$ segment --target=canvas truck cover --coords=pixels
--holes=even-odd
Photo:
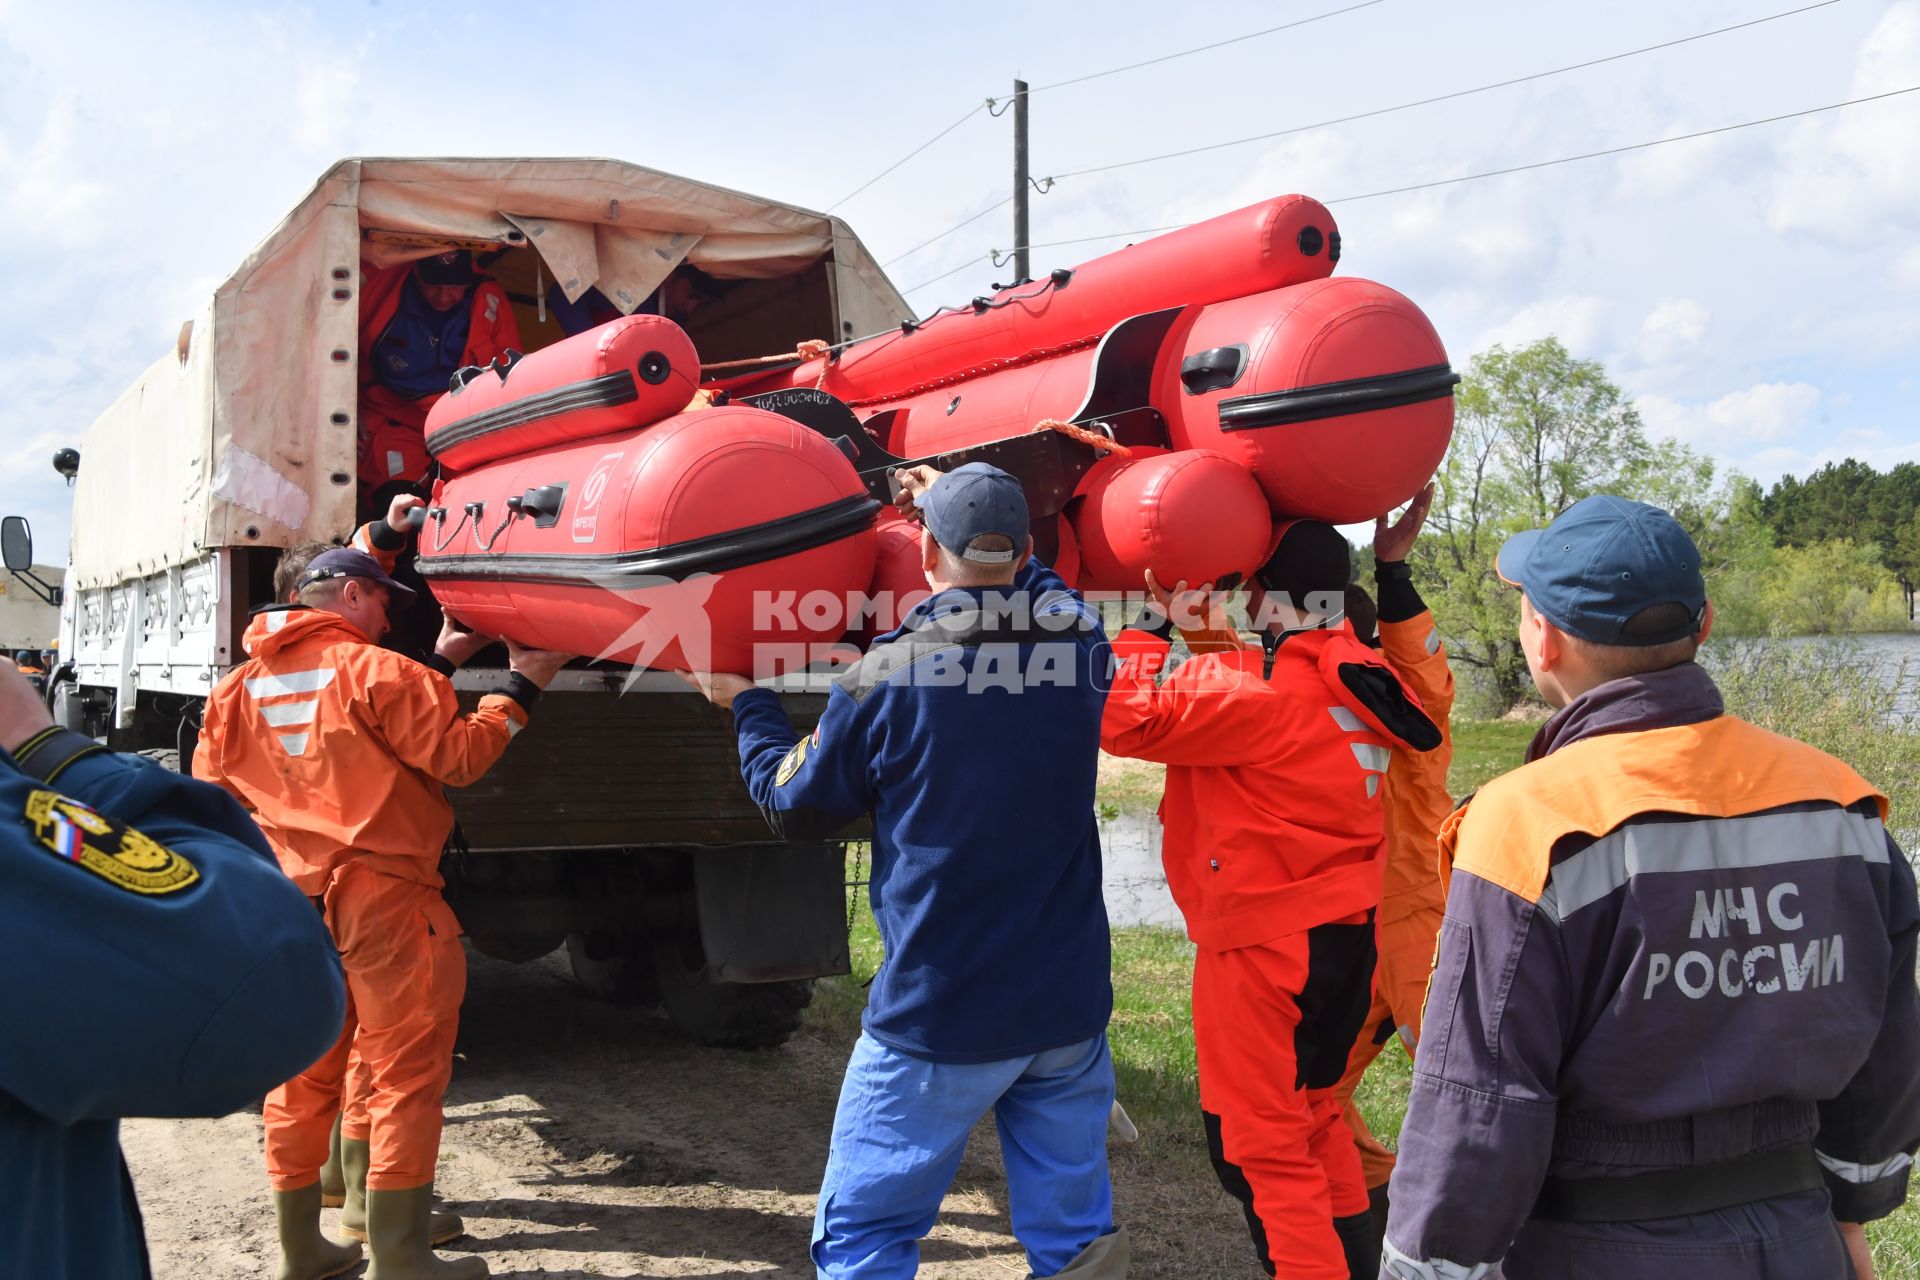
[[[906,303],[850,229],[836,218],[610,159],[352,159],[338,162],[215,292],[208,309],[182,330],[178,347],[147,369],[89,428],[75,501],[71,586],[86,589],[151,575],[223,546],[281,546],[349,531],[355,510],[357,350],[361,261],[380,267],[428,255],[437,241],[479,241],[536,247],[553,282],[573,301],[594,286],[619,310],[630,313],[683,261],[723,279],[789,276],[831,254],[829,278],[838,330],[829,340],[876,332],[911,317]]]

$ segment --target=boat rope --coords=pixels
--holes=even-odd
[[[1051,431],[1119,458],[1130,458],[1133,452],[1130,448],[1103,434],[1069,422],[1049,418],[1041,421],[1034,426],[1033,433]]]
[[[823,339],[807,339],[799,342],[793,351],[766,356],[701,364],[702,375],[725,370],[750,368],[826,359],[835,348]],[[823,387],[829,366],[824,363],[815,389]]]

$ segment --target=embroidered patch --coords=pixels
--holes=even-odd
[[[30,794],[23,816],[41,844],[57,856],[75,864],[125,890],[144,895],[164,895],[184,890],[200,880],[198,869],[180,855],[125,824],[104,815],[79,802],[50,791],[39,790]]]
[[[796,775],[804,763],[812,747],[817,744],[818,734],[817,728],[813,734],[802,738],[794,745],[782,760],[776,774],[776,786],[784,786]]]

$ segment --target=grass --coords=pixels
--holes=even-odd
[[[1201,1131],[1189,998],[1194,947],[1178,930],[1124,926],[1113,931],[1114,1012],[1109,1032],[1121,1099],[1140,1132],[1139,1153],[1198,1196],[1218,1195]],[[1862,770],[1895,793],[1897,808],[1913,814],[1913,735],[1890,747],[1859,736],[1860,706],[1829,684],[1798,700],[1767,700],[1763,677],[1749,673],[1730,681],[1729,700],[1744,712],[1833,750],[1859,746],[1870,764]],[[1520,764],[1538,724],[1527,720],[1455,720],[1449,789],[1462,797]],[[866,982],[882,959],[878,934],[863,892],[856,888],[852,976],[820,983],[809,1018],[851,1042],[865,1004]],[[1396,1145],[1412,1077],[1411,1062],[1396,1040],[1387,1045],[1360,1084],[1355,1101],[1376,1136],[1390,1148]],[[1920,1178],[1913,1193],[1902,1210],[1869,1228],[1879,1280],[1920,1279]],[[1159,801],[1163,771],[1160,766],[1101,756],[1097,804],[1103,816],[1152,810]]]

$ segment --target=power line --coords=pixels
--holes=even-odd
[[[1284,137],[1455,100],[1646,54],[1768,23],[1837,4],[1840,0],[1819,0],[1815,3],[1751,20],[1573,64],[1407,102],[1266,133],[1124,161],[1052,174],[1056,181],[1194,155]],[[1011,201],[1009,196],[993,206],[950,227],[881,265],[887,268],[958,231]]]
[[[1007,196],[956,224],[944,230],[915,246],[882,263],[883,269],[894,265],[899,262],[1010,203],[1014,197]]]
[[[1376,191],[1339,197],[1323,203],[1344,203],[1428,189],[1626,153],[1814,115],[1895,97],[1920,91],[1920,85],[1908,87],[1821,106],[1650,141],[1619,146],[1586,153]]]
[[[968,121],[975,115],[988,108],[989,99],[975,106],[962,116],[894,163],[827,208],[826,212],[831,212],[871,187]]]
[[[1836,4],[1840,0],[1821,0],[1812,4],[1728,26],[1569,65],[1390,106],[1247,137],[1134,159],[1053,174],[1057,180],[1104,172],[1279,138],[1449,101],[1609,63],[1795,16]]]
[[[1376,5],[1384,0],[1364,0],[1362,2],[1287,23],[1170,54],[1030,88],[1026,92],[1029,97],[1034,94],[1158,64],[1307,25]]]
[[[1918,85],[1689,133],[1567,156],[1324,200],[1322,204],[1333,205],[1431,189],[1622,154],[1810,116],[1920,92]],[[1056,241],[1031,244],[1026,248],[1057,247],[1183,229],[1191,223],[1120,231]],[[991,252],[904,291],[910,293],[994,257]]]
[[[1025,90],[1027,95],[1076,84],[1189,56],[1317,22],[1378,4],[1385,0],[1363,0],[1359,3],[1277,26],[1159,57],[1083,75]],[[983,110],[998,114],[993,110],[1003,99],[989,97],[928,140],[827,208],[825,212],[831,212],[854,198],[951,133]]]

